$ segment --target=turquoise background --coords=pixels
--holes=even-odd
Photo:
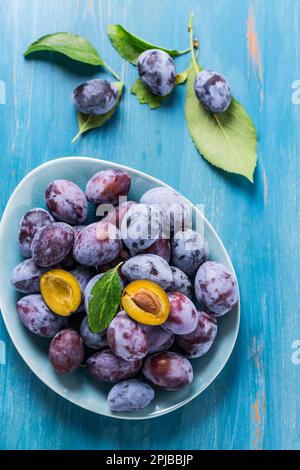
[[[292,359],[292,343],[300,337],[299,307],[300,289],[298,278],[300,266],[299,234],[300,225],[298,196],[300,136],[298,130],[300,107],[292,103],[293,81],[300,79],[299,38],[300,2],[296,0],[121,0],[100,1],[84,0],[2,0],[0,4],[0,79],[6,84],[6,105],[0,104],[0,210],[3,211],[9,195],[27,172],[41,163],[57,157],[74,155],[93,156],[129,165],[164,180],[196,203],[204,204],[207,217],[217,230],[230,254],[240,282],[242,311],[240,336],[231,359],[216,381],[199,397],[183,408],[165,417],[143,422],[121,422],[95,415],[77,408],[54,394],[34,376],[15,350],[0,318],[0,340],[6,344],[6,359],[0,354],[0,382],[0,449],[243,449],[300,448],[300,367]],[[188,47],[187,24],[189,15],[193,10],[195,14],[196,33],[200,41],[200,61],[203,66],[219,70],[227,76],[235,95],[245,106],[257,126],[259,135],[258,165],[254,185],[239,177],[226,174],[212,167],[199,156],[189,136],[183,114],[185,87],[179,87],[169,101],[160,109],[153,111],[139,104],[129,90],[137,75],[136,69],[122,60],[111,46],[106,34],[106,24],[119,22],[144,38],[171,48]],[[75,85],[93,76],[109,77],[106,73],[55,57],[50,60],[24,60],[22,55],[29,43],[44,34],[64,30],[84,35],[95,44],[105,60],[124,78],[127,87],[118,112],[106,126],[87,135],[74,145],[70,142],[76,131],[75,112],[69,97]],[[178,70],[184,70],[189,60],[186,55],[177,61]]]

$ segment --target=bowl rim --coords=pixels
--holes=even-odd
[[[173,187],[157,178],[141,171],[122,164],[91,157],[77,156],[68,156],[66,157],[60,157],[50,160],[39,165],[27,173],[18,184],[7,201],[0,223],[0,242],[3,236],[3,228],[10,209],[10,205],[16,193],[19,192],[26,181],[40,171],[54,165],[59,161],[68,160],[68,162],[73,161],[95,162],[118,169],[130,172],[140,177],[148,179],[157,185],[163,186],[178,192],[185,198],[192,208],[203,220],[217,240],[223,251],[226,261],[237,281],[238,293],[238,301],[236,305],[236,329],[234,339],[230,348],[221,365],[216,371],[211,378],[203,387],[181,402],[149,416],[127,416],[108,413],[90,409],[83,404],[72,398],[63,394],[62,390],[45,377],[38,374],[29,358],[24,356],[18,344],[18,341],[10,327],[3,312],[5,308],[2,301],[2,296],[0,290],[0,309],[2,318],[13,345],[24,361],[39,380],[60,396],[83,409],[93,413],[115,419],[139,421],[156,418],[162,416],[178,409],[190,402],[206,390],[222,371],[227,363],[232,353],[236,343],[240,326],[240,292],[238,280],[230,257],[221,239],[216,231],[207,219],[191,201]]]

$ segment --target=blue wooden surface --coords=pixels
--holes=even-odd
[[[216,381],[196,400],[170,415],[146,422],[120,422],[94,415],[75,407],[54,394],[34,376],[16,352],[0,318],[0,448],[35,449],[211,449],[300,448],[300,366],[291,360],[292,343],[300,337],[299,315],[300,287],[299,213],[300,143],[298,128],[300,107],[292,103],[292,83],[300,77],[299,36],[300,2],[296,0],[239,1],[235,0],[63,0],[1,0],[0,5],[0,78],[1,82],[0,117],[0,208],[2,212],[10,193],[28,171],[43,162],[60,156],[77,155],[93,156],[126,164],[160,178],[181,191],[194,202],[205,203],[206,215],[220,234],[231,256],[238,275],[241,289],[242,314],[240,335],[231,359]],[[106,34],[106,24],[119,22],[143,37],[168,47],[184,48],[189,45],[186,30],[189,13],[195,12],[196,31],[200,41],[200,61],[206,67],[219,70],[227,76],[237,98],[243,102],[258,127],[259,137],[259,161],[253,187],[245,180],[215,170],[199,156],[189,137],[183,114],[185,89],[181,87],[164,107],[153,112],[138,104],[128,90],[136,76],[135,68],[124,62],[111,47]],[[69,97],[75,85],[94,75],[95,71],[59,59],[24,61],[22,54],[30,42],[43,34],[65,30],[84,35],[95,44],[112,67],[124,77],[127,88],[119,110],[112,121],[99,131],[94,131],[74,145],[69,142],[76,132],[75,113]],[[188,56],[178,59],[178,68],[187,66]],[[6,106],[3,94],[6,85]]]

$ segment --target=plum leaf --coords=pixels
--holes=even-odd
[[[187,123],[192,139],[196,147],[203,157],[213,165],[226,171],[244,176],[251,182],[253,182],[253,176],[257,161],[257,132],[253,123],[247,112],[239,102],[233,98],[228,110],[223,113],[217,114],[211,114],[201,105],[194,92],[194,83],[196,76],[195,67],[191,64],[188,76],[186,102],[185,111]]]
[[[114,25],[110,24],[107,29],[109,38],[113,46],[122,58],[136,66],[139,57],[141,53],[147,50],[152,49],[158,49],[167,52],[170,56],[175,57],[188,53],[191,49],[187,49],[182,51],[171,49],[164,48],[150,43],[134,35],[122,26],[118,24]]]
[[[120,265],[108,271],[96,282],[91,291],[91,296],[88,305],[88,321],[90,329],[92,333],[102,333],[108,326],[117,312],[121,300],[122,286],[119,274],[118,273],[118,269]]]
[[[106,113],[101,115],[89,115],[82,113],[78,111],[77,116],[78,114],[78,121],[79,131],[75,137],[73,138],[72,143],[76,142],[81,135],[86,132],[93,129],[100,127],[113,116],[120,102],[124,87],[124,82],[114,82],[113,84],[118,90],[120,92],[114,107]]]

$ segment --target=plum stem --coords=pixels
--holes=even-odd
[[[122,79],[116,74],[112,68],[105,63],[104,67],[119,81]]]
[[[197,75],[200,69],[196,59],[194,48],[195,46],[193,35],[193,19],[194,15],[193,12],[190,16],[188,28],[190,39],[190,50],[192,58],[192,61]]]

